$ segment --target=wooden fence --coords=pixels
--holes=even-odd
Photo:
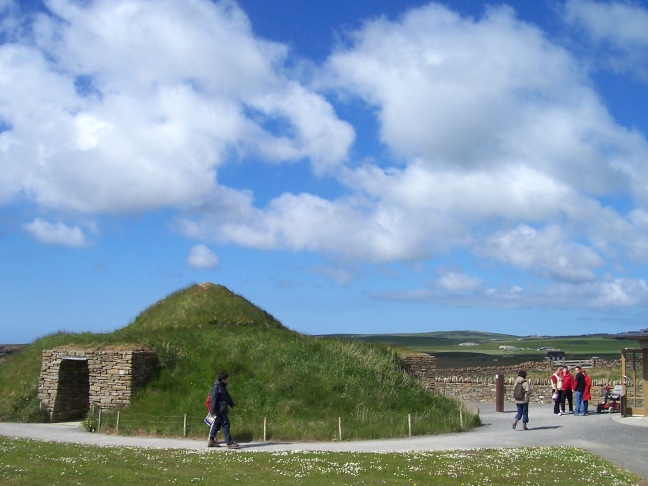
[[[572,369],[576,366],[580,366],[583,368],[594,368],[596,360],[592,359],[570,360],[559,359],[551,360],[552,366],[568,366],[568,368]]]

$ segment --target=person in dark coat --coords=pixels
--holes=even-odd
[[[575,366],[576,374],[574,380],[574,387],[575,415],[579,416],[581,415],[585,415],[583,405],[583,394],[585,390],[585,377],[580,366]]]
[[[215,417],[210,430],[208,443],[208,447],[219,447],[216,437],[219,430],[222,429],[227,448],[234,449],[239,447],[238,443],[234,442],[230,434],[230,422],[228,416],[229,407],[236,409],[235,404],[229,393],[227,388],[228,382],[228,373],[223,371],[219,375],[217,381],[213,384],[210,396],[210,414]]]

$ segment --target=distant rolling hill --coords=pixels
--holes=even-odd
[[[372,334],[339,334],[332,336],[341,339],[387,345],[409,351],[430,353],[436,356],[438,366],[444,368],[456,368],[468,366],[489,366],[529,361],[539,361],[544,359],[548,349],[559,349],[565,351],[567,359],[588,358],[595,356],[603,358],[615,359],[619,357],[624,347],[638,347],[638,342],[615,339],[611,334],[592,334],[576,336],[522,336],[474,331],[436,331],[424,333]]]

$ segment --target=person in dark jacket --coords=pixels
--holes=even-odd
[[[576,374],[574,378],[574,402],[575,400],[574,411],[576,416],[585,415],[585,411],[583,405],[583,396],[585,389],[586,384],[585,381],[585,377],[581,370],[580,366],[575,366]]]
[[[232,438],[230,434],[230,422],[228,418],[228,413],[229,407],[236,409],[235,404],[229,393],[227,388],[228,380],[228,373],[223,371],[219,373],[217,381],[213,384],[210,396],[210,414],[215,417],[210,430],[208,443],[208,447],[220,447],[215,438],[219,430],[222,429],[226,445],[229,449],[237,449],[239,446]]]

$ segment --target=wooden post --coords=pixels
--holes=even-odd
[[[408,414],[408,431],[410,438],[412,435],[412,423],[411,414]]]
[[[116,429],[116,432],[118,435],[119,431],[120,413],[120,412],[121,411],[117,411]]]
[[[99,410],[98,419],[97,432],[99,432],[101,427],[102,411],[101,407]]]
[[[495,377],[496,392],[495,390],[496,398],[496,412],[504,412],[504,376],[498,373]]]
[[[460,427],[461,431],[463,431],[464,430],[463,415],[461,408],[459,411]]]
[[[263,426],[263,440],[264,442],[267,441],[267,417],[264,417]]]
[[[183,436],[186,437],[187,435],[187,416],[188,415],[184,414],[183,427]]]
[[[339,418],[338,424],[339,434],[339,439],[341,442],[342,438],[342,420],[340,416]]]

